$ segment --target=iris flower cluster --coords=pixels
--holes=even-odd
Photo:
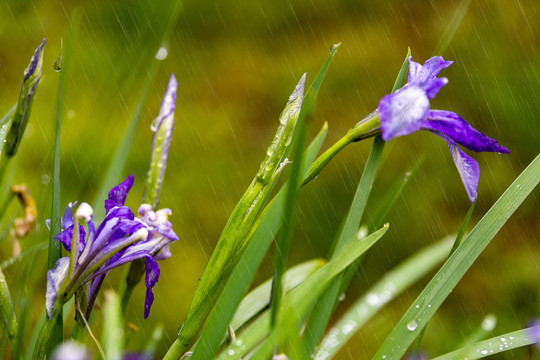
[[[87,308],[92,306],[96,295],[107,273],[114,268],[137,259],[144,259],[146,267],[145,283],[147,288],[145,302],[145,319],[148,315],[154,298],[152,289],[158,280],[160,271],[157,261],[170,257],[169,245],[178,239],[167,218],[172,212],[168,209],[162,209],[154,212],[149,204],[140,205],[137,218],[124,203],[128,193],[133,184],[134,176],[129,176],[120,184],[112,188],[105,203],[106,215],[102,223],[96,228],[93,219],[93,209],[86,203],[81,203],[73,216],[72,209],[75,205],[70,203],[66,208],[61,223],[62,231],[54,237],[70,253],[70,257],[62,257],[56,263],[54,268],[48,271],[47,278],[46,307],[48,317],[51,318],[57,309],[78,291],[85,288]],[[81,223],[86,223],[86,228]]]
[[[467,191],[470,201],[475,202],[480,172],[478,163],[457,146],[459,145],[476,152],[486,152],[509,153],[509,150],[499,145],[497,141],[481,133],[475,129],[456,113],[449,111],[430,109],[430,100],[434,98],[443,86],[449,82],[446,78],[437,78],[438,73],[443,69],[451,65],[453,61],[446,61],[440,56],[429,58],[423,66],[409,58],[409,66],[408,81],[405,86],[393,93],[385,96],[380,100],[378,108],[380,123],[381,135],[384,142],[396,137],[410,134],[419,130],[426,130],[444,139],[447,143],[458,171]]]

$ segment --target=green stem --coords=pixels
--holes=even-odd
[[[378,112],[374,111],[369,115],[348,131],[345,135],[329,148],[320,156],[314,161],[309,170],[302,183],[304,185],[315,178],[322,170],[333,158],[336,155],[345,147],[350,144],[379,134],[379,119]]]
[[[60,311],[56,311],[51,319],[46,319],[43,323],[41,328],[33,351],[32,360],[39,360],[43,359],[47,355],[49,343],[53,334],[53,331],[58,321],[62,317],[59,317]]]
[[[17,337],[18,329],[18,325],[16,316],[9,290],[6,280],[3,273],[0,268],[0,314],[4,322],[4,332],[11,341]]]

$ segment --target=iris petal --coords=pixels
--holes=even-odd
[[[57,298],[59,289],[61,285],[66,278],[69,266],[70,257],[62,257],[56,261],[54,268],[48,270],[47,275],[46,305],[46,309],[48,318],[50,318]]]
[[[509,150],[499,145],[497,141],[483,134],[475,129],[456,113],[448,111],[438,110],[430,110],[426,120],[422,124],[422,129],[427,130],[436,134],[441,134],[451,139],[456,143],[461,145],[470,150],[477,152],[488,152],[509,153]]]
[[[450,149],[454,162],[458,170],[459,174],[468,194],[470,201],[473,202],[475,201],[477,194],[477,188],[479,180],[480,172],[479,165],[473,158],[469,156],[459,148],[456,144],[451,141],[447,140],[449,149]]]
[[[379,103],[378,107],[381,126],[382,140],[387,141],[393,138],[410,134],[420,129],[421,124],[425,119],[430,106],[428,98],[422,88],[413,85],[403,88],[392,94],[384,96]]]
[[[127,195],[133,184],[134,176],[130,174],[123,182],[116,186],[111,189],[108,195],[108,199],[105,202],[105,208],[107,213],[116,206],[123,206],[125,202]]]

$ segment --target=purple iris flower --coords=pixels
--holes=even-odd
[[[410,134],[419,130],[427,130],[444,139],[447,143],[471,202],[475,202],[480,172],[478,163],[458,147],[459,145],[476,152],[486,152],[509,153],[509,150],[499,145],[497,141],[488,137],[476,130],[457,114],[451,111],[437,110],[430,110],[430,100],[434,98],[442,87],[447,84],[448,79],[436,77],[442,69],[451,65],[453,61],[446,61],[440,56],[429,58],[423,66],[409,58],[409,71],[407,84],[395,92],[385,96],[380,100],[378,108],[382,138],[385,142],[396,137]]]
[[[62,305],[74,295],[84,284],[87,294],[87,317],[93,305],[97,293],[107,273],[113,268],[138,259],[144,259],[146,266],[146,281],[145,318],[147,317],[154,298],[152,289],[159,279],[159,267],[156,261],[170,257],[169,247],[172,242],[178,240],[167,217],[172,213],[168,208],[154,212],[149,209],[150,205],[144,203],[139,210],[139,217],[135,217],[129,208],[124,205],[128,193],[133,184],[134,176],[129,176],[126,180],[111,189],[108,198],[105,202],[106,217],[96,230],[93,220],[93,209],[86,203],[80,204],[73,217],[72,210],[74,204],[69,204],[61,221],[63,230],[55,236],[56,240],[62,243],[65,249],[70,253],[70,257],[59,258],[54,268],[48,271],[47,278],[46,308],[48,317],[52,318],[57,309],[57,305]],[[86,232],[83,225],[79,224],[83,220],[87,226]]]

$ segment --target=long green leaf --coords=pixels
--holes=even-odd
[[[12,116],[15,111],[16,107],[17,109],[17,104],[16,104],[5,114],[4,114],[0,120],[0,154],[1,154],[4,144],[4,140],[6,140],[7,133],[12,121]]]
[[[256,315],[269,306],[271,289],[273,280],[269,279],[246,295],[238,307],[232,320],[231,319],[230,327],[236,330],[245,324]],[[308,277],[327,263],[322,259],[315,259],[300,264],[293,267],[286,271],[283,278],[284,290],[286,294],[303,282]]]
[[[285,155],[291,145],[291,141],[303,99],[305,75],[304,74],[289,99],[288,103],[280,116],[280,123],[274,138],[267,151],[267,156],[261,164],[259,171],[232,212],[204,271],[190,305],[184,322],[177,338],[167,353],[166,358],[177,358],[190,346],[214,307],[233,271],[244,253],[249,242],[249,234],[252,227],[279,177],[286,162]]]
[[[275,235],[279,229],[284,200],[284,189],[283,187],[262,213],[258,222],[253,228],[249,244],[243,256],[237,265],[220,298],[203,331],[193,354],[194,360],[201,354],[201,359],[212,358],[216,352],[223,336],[243,296],[246,292]],[[306,152],[305,158],[304,173],[313,161],[323,142],[328,130],[326,122]]]
[[[121,312],[119,300],[116,294],[111,289],[104,292],[105,299],[105,303],[103,315],[104,317],[104,327],[103,338],[104,350],[107,360],[122,360],[122,350],[121,346],[122,342],[118,336],[123,332],[121,317]]]
[[[334,245],[334,251],[340,249],[352,236],[360,224],[367,201],[369,196],[384,147],[384,143],[380,137],[376,137],[362,176],[359,183],[348,213],[343,227]],[[320,300],[316,304],[305,331],[305,335],[302,340],[305,353],[310,354],[315,345],[319,343],[323,335],[339,297],[350,281],[357,266],[352,266],[348,272],[340,276],[337,281],[333,282],[330,286],[323,294]],[[400,88],[404,83],[406,78],[410,53],[409,49],[395,81],[392,91],[393,92]]]
[[[464,18],[470,4],[472,0],[463,0],[458,6],[447,26],[444,33],[441,38],[433,54],[434,55],[443,55],[443,54],[447,48]]]
[[[418,332],[432,316],[469,268],[513,213],[537,185],[540,181],[540,155],[538,155],[505,192],[480,221],[463,242],[450,257],[440,270],[422,292],[393,330],[376,354],[374,359],[397,359],[402,357],[415,338]]]
[[[314,358],[317,360],[330,359],[351,339],[353,335],[377,313],[381,308],[407,288],[424,276],[447,257],[452,245],[453,237],[448,237],[418,252],[390,271],[353,304],[347,311],[327,333],[320,346]]]
[[[166,356],[172,358],[177,357],[186,350],[189,345],[202,325],[201,320],[204,321],[202,318],[206,318],[207,315],[204,315],[204,312],[208,313],[210,309],[201,311],[201,315],[193,315],[201,318],[191,323],[187,322],[189,315],[189,311],[186,320],[177,340],[169,350]],[[330,55],[310,88],[307,92],[305,97],[306,101],[305,105],[302,105],[300,112],[302,113],[309,114],[313,109],[317,92],[321,85],[331,60],[335,52],[335,48],[331,50]],[[270,145],[267,158],[263,162],[256,178],[257,182],[255,184],[256,186],[262,184],[269,190],[272,188],[275,179],[269,179],[267,175],[269,167],[275,166],[271,160],[275,155],[280,151],[276,149],[274,145]],[[266,194],[257,195],[257,203],[250,200],[247,204],[248,208],[243,210],[242,199],[237,206],[237,209],[240,205],[239,215],[243,215],[248,211],[250,216],[255,215],[259,212],[265,199],[268,195],[263,187],[263,189]],[[209,337],[208,340],[215,345],[209,346],[200,346],[199,348],[214,354],[218,345],[217,340],[213,337]],[[235,259],[225,255],[225,261],[231,265],[236,267],[243,262],[240,258]],[[202,291],[200,296],[213,296],[211,297],[219,296],[223,288],[219,289],[219,291]],[[242,224],[245,229],[250,230],[252,227],[255,218],[247,218]],[[224,230],[222,236],[227,233],[227,229],[230,224],[235,224],[235,216],[236,209],[235,209]],[[220,277],[219,282],[226,283],[230,274],[218,274]],[[251,241],[248,233],[247,237],[244,241],[243,247],[248,246]],[[213,301],[209,301],[206,297],[204,300],[206,308],[207,306],[213,307]],[[212,258],[207,267],[211,271],[220,268],[212,266]],[[232,232],[232,235],[240,239],[245,235],[239,234],[235,234],[238,230]],[[214,253],[218,252],[221,240],[220,239]],[[238,255],[242,255],[247,249],[238,251]],[[204,355],[202,359],[210,358],[214,355]],[[240,285],[241,287],[245,287],[249,286],[249,283]],[[259,258],[255,258],[254,263],[258,263]],[[193,356],[199,356],[197,351],[195,351]],[[198,307],[197,305],[192,303],[189,308],[193,306]],[[291,111],[286,109],[284,112],[286,114]],[[186,330],[186,326],[190,325],[190,329]],[[205,331],[211,326],[206,325]],[[245,292],[245,289],[241,292],[242,296]],[[250,188],[252,192],[257,189]],[[236,301],[231,300],[230,305]],[[280,208],[275,211],[282,211]],[[281,214],[276,214],[277,216],[281,216]],[[287,149],[283,153],[284,156]],[[309,160],[308,164],[312,164]],[[281,132],[278,128],[278,133]],[[196,292],[195,297],[198,296]],[[200,310],[196,309],[194,312]],[[289,145],[286,146],[290,149]],[[289,144],[288,140],[286,144]],[[270,180],[272,182],[267,183]],[[275,226],[279,227],[279,224]],[[219,285],[223,287],[223,284]],[[233,269],[227,270],[232,271]]]
[[[360,254],[368,250],[386,231],[386,225],[384,228],[362,240],[349,242],[347,246],[339,252],[334,259],[310,277],[284,298],[284,307],[280,320],[288,318],[297,320],[297,316],[301,316],[324,289],[324,284],[329,281]],[[270,312],[265,312],[255,321],[239,336],[237,340],[227,347],[217,358],[218,360],[233,359],[239,359],[249,352],[270,333]],[[281,323],[279,329],[274,329],[274,334],[267,345],[271,347],[270,342],[274,344],[278,342],[277,334],[284,324]],[[293,316],[289,313],[293,311]]]
[[[4,330],[9,338],[12,339],[17,336],[18,328],[17,320],[15,312],[11,298],[8,286],[4,274],[0,269],[0,317],[2,318]]]
[[[452,360],[460,358],[472,360],[482,358],[500,353],[521,347],[527,346],[535,343],[535,339],[530,334],[529,328],[508,333],[482,341],[466,347],[435,358],[432,360]]]
[[[348,266],[368,250],[385,234],[388,229],[388,223],[384,227],[361,240],[351,241],[347,242],[343,247],[330,261],[330,262],[310,277],[289,294],[284,302],[284,307],[280,314],[279,324],[273,329],[268,337],[264,341],[253,357],[255,359],[268,359],[274,349],[276,344],[287,342],[296,342],[294,336],[299,329],[300,321],[307,313],[332,279],[339,274]]]

